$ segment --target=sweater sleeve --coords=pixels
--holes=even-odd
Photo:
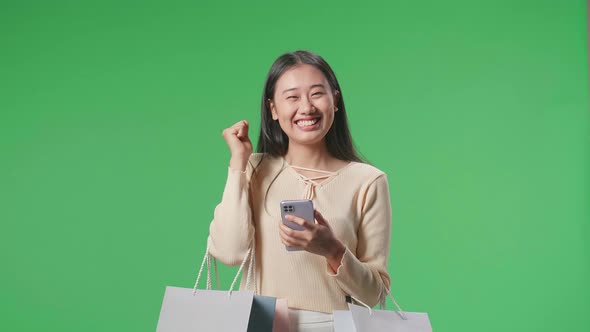
[[[254,228],[252,220],[252,212],[250,202],[250,188],[249,184],[253,167],[250,158],[245,172],[228,167],[228,174],[221,202],[216,207],[214,211],[214,217],[210,225],[208,243],[210,254],[225,265],[234,266],[240,265],[246,254],[254,234]]]
[[[328,266],[327,273],[335,279],[344,292],[360,300],[370,306],[378,304],[383,292],[390,287],[390,279],[387,268],[390,246],[391,218],[391,209],[389,188],[386,174],[382,174],[371,183],[364,194],[364,202],[361,214],[361,220],[357,234],[359,238],[355,254],[347,247],[342,259],[341,264],[335,274]]]

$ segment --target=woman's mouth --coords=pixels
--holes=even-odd
[[[317,126],[318,128],[318,124],[320,121],[320,117],[308,120],[300,120],[296,121],[296,125],[301,129],[306,130],[311,130],[316,128]]]

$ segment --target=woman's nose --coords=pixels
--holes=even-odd
[[[306,114],[309,113],[313,113],[317,110],[316,109],[312,101],[307,97],[302,97],[301,99],[301,103],[300,107],[302,112]]]

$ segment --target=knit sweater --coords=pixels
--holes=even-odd
[[[250,156],[245,172],[228,167],[228,174],[221,202],[216,206],[211,224],[208,244],[211,255],[226,265],[235,266],[240,265],[254,237],[255,241],[255,284],[259,294],[287,299],[290,308],[309,310],[330,313],[334,310],[348,309],[345,298],[347,294],[371,306],[377,305],[391,283],[387,267],[390,244],[391,210],[388,182],[386,174],[373,166],[358,162],[352,162],[337,171],[322,182],[309,181],[289,165],[284,158],[255,153]],[[312,198],[314,207],[322,214],[336,236],[346,247],[340,266],[334,274],[325,257],[304,251],[287,251],[280,238],[279,227],[281,221],[280,200]],[[242,278],[240,289],[244,289],[246,278]],[[243,271],[248,269],[247,263]]]

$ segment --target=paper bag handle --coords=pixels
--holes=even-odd
[[[232,293],[238,278],[242,271],[246,262],[247,262],[249,257],[249,266],[247,274],[246,285],[246,289],[250,289],[250,285],[252,277],[256,278],[256,273],[254,265],[255,263],[255,253],[254,238],[252,244],[246,253],[244,258],[236,274],[228,292],[229,297]],[[211,279],[211,260],[213,260],[215,271],[215,276],[217,288],[219,288],[219,280],[218,275],[217,264],[215,258],[210,254],[209,249],[209,242],[206,247],[206,251],[197,276],[195,284],[193,288],[193,296],[196,292],[197,288],[206,262],[207,264],[207,281],[206,290],[212,290]],[[257,291],[257,287],[255,282],[255,294]]]
[[[400,316],[402,319],[407,320],[407,315],[406,317],[405,313],[398,304],[397,302],[391,293],[391,289],[386,289],[386,295],[388,295],[391,299],[398,310],[397,312]],[[364,306],[369,310],[369,315],[372,315],[372,308],[363,302],[351,295],[350,296],[350,297]],[[385,309],[385,301],[386,299],[384,295],[380,302],[380,309]]]

